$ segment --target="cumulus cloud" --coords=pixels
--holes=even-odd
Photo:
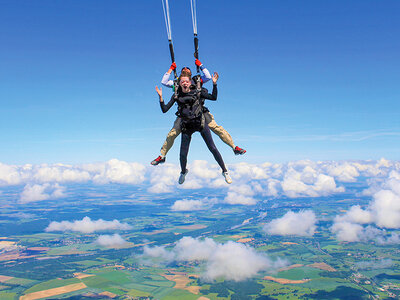
[[[125,244],[127,242],[118,234],[114,234],[112,235],[100,235],[95,242],[96,243],[102,246],[108,247],[112,246],[116,246]]]
[[[370,207],[371,211],[375,214],[376,223],[379,227],[392,228],[400,228],[400,180],[396,179],[397,172],[392,172],[389,178],[385,183],[382,190],[378,191],[373,196],[373,201]]]
[[[400,229],[400,174],[395,171],[391,171],[387,179],[382,182],[380,188],[376,186],[369,190],[372,196],[372,200],[364,210],[358,205],[350,207],[349,211],[342,215],[336,216],[331,231],[336,234],[337,238],[342,241],[347,241],[351,242],[358,241],[368,241],[372,240],[382,244],[389,243],[398,244],[398,237],[395,233],[388,237],[386,231],[373,227],[374,225],[380,228],[387,229]],[[383,160],[382,164],[386,167],[387,163]],[[365,224],[370,224],[370,226],[364,227]]]
[[[119,230],[128,230],[132,228],[129,224],[125,223],[121,223],[115,219],[112,221],[106,221],[102,219],[94,220],[92,221],[89,217],[85,216],[82,220],[76,220],[72,222],[68,221],[63,221],[59,222],[53,221],[49,225],[45,230],[46,232],[57,231],[71,231],[85,233],[92,233],[96,231]]]
[[[328,175],[335,177],[338,181],[345,182],[355,182],[360,175],[360,174],[356,166],[348,162],[342,162],[340,163],[331,163],[333,164],[327,166],[326,168],[328,172]]]
[[[0,185],[16,185],[21,183],[23,177],[18,167],[13,165],[8,165],[1,163],[0,164]]]
[[[194,160],[190,165],[190,171],[192,175],[199,178],[206,179],[204,180],[214,179],[222,175],[219,169],[220,168],[215,165],[210,165],[207,161],[201,160]]]
[[[160,166],[159,166],[151,171],[150,178],[150,187],[148,188],[148,192],[157,194],[164,193],[169,193],[173,192],[177,182],[179,176],[180,168],[175,165],[166,163]]]
[[[362,226],[358,224],[346,221],[342,221],[340,222],[336,222],[332,225],[331,230],[336,236],[339,241],[344,241],[353,242],[360,241],[360,238],[363,231],[363,226]]]
[[[251,164],[245,163],[239,163],[234,165],[230,167],[232,171],[232,173],[235,179],[250,179],[248,178],[259,180],[263,179],[267,179],[270,177],[269,173],[271,173],[271,169],[277,168],[279,166],[277,165],[272,166],[271,164],[267,163],[260,165]]]
[[[136,163],[130,163],[122,161],[116,159],[112,159],[107,162],[101,165],[98,170],[101,171],[93,176],[93,181],[101,184],[110,183],[137,184],[142,183],[145,179],[145,168],[142,164]]]
[[[146,246],[143,247],[143,257],[156,258],[158,258],[168,263],[173,261],[175,257],[175,255],[173,252],[166,250],[167,249],[163,246],[155,246],[151,247],[146,245]]]
[[[27,184],[24,189],[20,195],[19,203],[26,203],[39,201],[56,199],[60,198],[65,197],[65,188],[56,183],[54,184],[46,183],[41,185],[39,184]]]
[[[307,236],[311,236],[315,233],[317,219],[314,212],[310,210],[300,211],[301,212],[296,213],[292,211],[287,212],[283,217],[273,220],[265,225],[263,229],[267,233],[273,235],[286,235]]]
[[[207,260],[211,257],[213,253],[219,246],[214,240],[210,238],[206,238],[202,240],[197,238],[194,238],[186,236],[177,242],[175,246],[174,251],[176,254],[176,259],[182,261]]]
[[[255,193],[251,187],[252,186],[246,185],[232,185],[231,187],[230,185],[226,198],[225,196],[224,202],[231,204],[252,205],[256,204],[257,201],[252,197],[256,194]]]
[[[84,182],[90,180],[91,177],[88,171],[82,170],[78,167],[75,167],[71,165],[59,164],[51,165],[43,164],[39,168],[35,168],[35,172],[33,174],[33,179],[39,182]]]
[[[261,271],[280,268],[288,263],[283,260],[279,260],[273,261],[265,255],[256,251],[255,249],[243,244],[230,241],[224,244],[215,242],[213,239],[207,238],[203,239],[188,237],[184,237],[179,240],[171,250],[167,250],[163,247],[144,247],[144,256],[163,258],[168,262],[173,261],[200,261],[205,263],[205,271],[202,277],[207,280],[214,280],[220,278],[224,278],[228,280],[241,281],[253,277]]]
[[[61,163],[49,165],[50,164],[31,165],[29,164],[20,166],[8,165],[0,163],[0,185],[15,185],[23,183],[55,183],[78,182],[85,182],[92,181],[101,184],[109,183],[111,182],[116,183],[137,184],[142,183],[145,179],[145,174],[146,168],[142,165],[138,163],[131,163],[114,159],[108,161],[94,164],[70,165]]]
[[[183,199],[185,200],[178,200],[172,205],[171,209],[174,211],[189,211],[200,210],[204,209],[204,205],[202,201],[198,200],[189,200]]]
[[[362,209],[359,205],[355,205],[350,208],[344,215],[338,216],[335,217],[335,223],[343,222],[347,222],[361,224],[368,224],[372,222],[373,220],[373,216],[371,211]]]
[[[359,224],[348,222],[339,222],[332,225],[331,231],[336,234],[336,236],[339,241],[356,242],[374,242],[381,245],[396,244],[400,244],[400,235],[396,233],[389,233],[384,229],[379,229],[373,226],[369,225],[365,227]]]
[[[292,168],[287,171],[281,184],[283,192],[286,196],[291,198],[302,197],[310,197],[327,196],[335,193],[339,193],[344,192],[344,187],[337,187],[334,178],[330,176],[323,174],[317,172],[309,166],[307,166],[300,172]]]
[[[213,255],[209,258],[204,278],[210,280],[214,280],[220,278],[224,278],[227,280],[242,281],[255,276],[261,271],[275,269],[285,266],[286,262],[282,260],[278,260],[274,262],[266,256],[255,251],[255,249],[243,244],[230,241],[219,245]]]

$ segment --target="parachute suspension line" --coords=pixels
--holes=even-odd
[[[196,0],[190,0],[191,8],[192,19],[194,35],[197,36],[197,24],[196,7]]]
[[[168,37],[170,53],[172,63],[175,62],[174,51],[172,41],[172,35],[170,19],[169,6],[168,0],[162,0],[162,4],[163,8],[164,16],[166,27]],[[176,69],[174,70],[175,84],[173,85],[177,86],[176,82],[178,77]]]
[[[197,23],[196,4],[196,0],[190,0],[191,8],[192,21],[193,25],[194,39],[194,45],[195,49],[194,56],[197,60],[199,58],[198,51],[198,46],[197,27]],[[200,67],[198,66],[196,66],[198,76],[200,73]]]
[[[168,38],[168,39],[171,43],[172,39],[172,35],[170,22],[169,5],[168,0],[161,0],[162,2],[163,9],[165,22]]]

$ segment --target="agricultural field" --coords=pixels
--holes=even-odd
[[[55,202],[40,213],[38,208],[23,207],[27,217],[16,220],[9,218],[2,223],[0,230],[3,249],[0,254],[0,299],[69,299],[97,297],[116,299],[197,299],[203,300],[232,299],[339,299],[344,295],[353,294],[356,300],[372,298],[391,299],[400,293],[400,274],[395,267],[400,261],[400,249],[393,245],[380,245],[373,243],[356,243],[340,242],[333,238],[328,229],[333,220],[328,218],[338,210],[359,203],[360,199],[328,199],[323,198],[307,199],[281,199],[278,206],[271,200],[266,199],[255,206],[227,206],[220,204],[214,205],[211,211],[203,210],[187,212],[170,211],[175,198],[161,197],[148,203],[131,199],[114,203],[110,194],[105,201],[95,204],[92,200],[79,206],[73,201],[59,207]],[[249,278],[239,280],[219,278],[211,280],[206,277],[210,264],[200,258],[191,261],[168,258],[176,249],[176,245],[185,237],[194,241],[204,241],[221,247],[234,244],[266,256],[272,261],[282,260],[282,266],[269,270],[260,270]],[[306,209],[314,206],[315,213],[323,220],[314,237],[277,236],[264,234],[263,227],[269,220],[282,216],[282,211]],[[118,245],[99,244],[99,238],[103,233],[94,232],[64,231],[45,232],[52,221],[71,221],[83,219],[88,214],[92,220],[119,220],[120,224],[129,224],[129,228],[117,231],[125,243]],[[368,266],[370,260],[388,262],[386,267],[373,268]],[[144,252],[152,250],[161,251],[163,256],[146,256]],[[3,206],[3,213],[16,210]],[[198,197],[205,197],[200,192]]]

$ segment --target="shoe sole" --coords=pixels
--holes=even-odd
[[[246,151],[245,151],[241,153],[239,152],[240,153],[235,153],[235,155],[242,155],[246,153]]]
[[[183,184],[185,182],[185,178],[188,173],[188,169],[184,175],[183,180],[181,183],[179,179],[178,181],[179,184]],[[181,174],[182,174],[182,173],[181,172]]]

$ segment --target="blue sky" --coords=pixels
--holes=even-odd
[[[230,132],[237,145],[247,149],[248,153],[242,157],[233,156],[232,151],[214,136],[217,145],[227,163],[276,161],[283,162],[298,159],[322,160],[400,158],[400,107],[398,82],[400,77],[400,22],[398,16],[400,1],[222,1],[200,0],[197,6],[200,59],[209,69],[220,73],[218,101],[208,105],[216,120]],[[168,46],[161,1],[61,1],[57,0],[17,1],[1,1],[0,18],[0,161],[6,163],[50,163],[57,162],[76,163],[108,160],[114,158],[146,164],[156,157],[174,118],[173,111],[162,115],[154,88],[170,65]],[[194,67],[192,29],[189,0],[170,0],[172,32],[178,66],[188,65]],[[200,136],[195,135],[188,159],[213,160]],[[177,164],[180,138],[166,159]],[[164,88],[164,93],[168,98],[171,92]]]

